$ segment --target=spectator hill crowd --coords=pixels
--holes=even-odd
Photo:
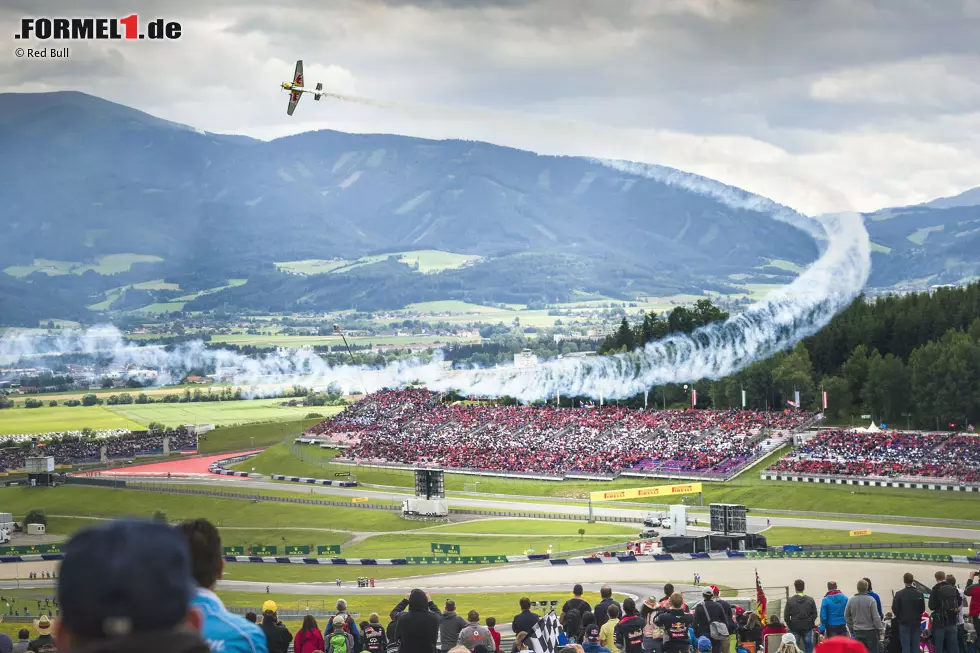
[[[57,465],[96,461],[100,459],[101,446],[105,446],[107,458],[131,459],[139,455],[151,455],[163,453],[163,433],[149,431],[147,432],[128,432],[117,437],[96,439],[72,438],[65,438],[38,444],[36,455],[53,456]],[[32,452],[29,444],[0,448],[0,472],[24,468],[26,458]],[[198,451],[198,437],[179,426],[170,436],[170,451]]]
[[[439,403],[437,394],[424,389],[383,390],[368,396],[306,432],[308,438],[332,440],[349,446],[344,458],[360,463],[386,463],[441,466],[446,468],[558,475],[573,473],[608,475],[628,470],[656,473],[691,473],[724,477],[764,455],[770,439],[794,433],[813,420],[814,414],[796,410],[785,413],[760,413],[752,411],[669,410],[645,411],[607,407],[558,408],[535,406],[500,406]]]

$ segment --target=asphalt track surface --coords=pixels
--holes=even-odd
[[[871,528],[874,532],[945,538],[980,542],[980,528],[974,529],[927,525],[895,524],[885,524],[862,521],[813,519],[773,516],[768,518],[748,516],[748,526],[752,532],[762,532],[770,521],[773,526],[850,531]],[[257,489],[287,491],[298,491],[301,487],[304,492],[348,498],[363,497],[374,499],[399,501],[411,495],[407,490],[403,493],[365,488],[338,488],[327,486],[304,485],[211,475],[206,477],[183,480],[173,479],[165,481],[174,485],[187,484],[205,484],[234,491],[245,489]],[[584,515],[588,514],[587,506],[570,504],[536,503],[532,500],[520,503],[500,500],[450,497],[447,502],[453,507],[470,507],[508,511],[521,511]],[[643,514],[642,510],[621,509],[595,506],[593,512],[597,518],[613,516],[637,517]],[[135,468],[130,470],[129,476],[135,479],[139,476]],[[146,480],[160,481],[159,477]]]

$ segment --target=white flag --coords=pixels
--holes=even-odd
[[[746,406],[746,392],[744,389],[741,391],[742,403],[743,410]]]

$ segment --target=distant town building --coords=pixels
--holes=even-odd
[[[537,356],[529,349],[525,349],[518,353],[514,353],[514,366],[519,369],[533,368],[537,366],[538,362]]]

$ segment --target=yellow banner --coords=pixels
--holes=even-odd
[[[590,493],[590,500],[594,502],[667,496],[685,494],[702,493],[702,483],[691,483],[693,484],[672,485],[594,492]]]
[[[871,530],[864,529],[860,530],[853,530],[849,531],[850,536],[860,536],[869,535],[873,532]]]
[[[368,502],[370,498],[364,497],[356,497],[352,499],[352,502],[357,503],[361,503]]]

